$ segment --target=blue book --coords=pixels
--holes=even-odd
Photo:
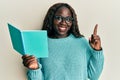
[[[48,44],[47,31],[45,30],[21,30],[12,25],[8,23],[8,27],[10,35],[13,48],[18,52],[23,55],[27,54],[29,55],[33,55],[38,58],[41,58],[48,57]]]

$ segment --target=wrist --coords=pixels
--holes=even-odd
[[[29,69],[34,70],[40,69],[39,68],[39,64],[38,63],[36,64],[31,65],[30,64]]]
[[[92,48],[97,51],[101,51],[102,49],[102,47],[98,48]]]

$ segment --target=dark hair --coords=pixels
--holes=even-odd
[[[81,35],[79,30],[78,25],[76,14],[74,10],[69,4],[65,3],[57,3],[55,4],[49,8],[49,9],[46,15],[43,23],[42,30],[47,30],[48,32],[48,36],[50,37],[54,35],[53,22],[54,16],[57,10],[62,7],[67,7],[71,12],[72,16],[74,20],[73,19],[71,30],[70,28],[70,33],[71,33],[76,37],[83,37],[83,35]]]

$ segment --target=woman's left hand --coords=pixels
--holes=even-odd
[[[100,38],[97,34],[97,32],[98,24],[96,24],[92,35],[91,36],[89,40],[89,42],[92,48],[96,50],[101,50],[101,42]]]

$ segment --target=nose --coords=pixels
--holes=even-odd
[[[67,24],[65,19],[62,19],[61,24]]]

